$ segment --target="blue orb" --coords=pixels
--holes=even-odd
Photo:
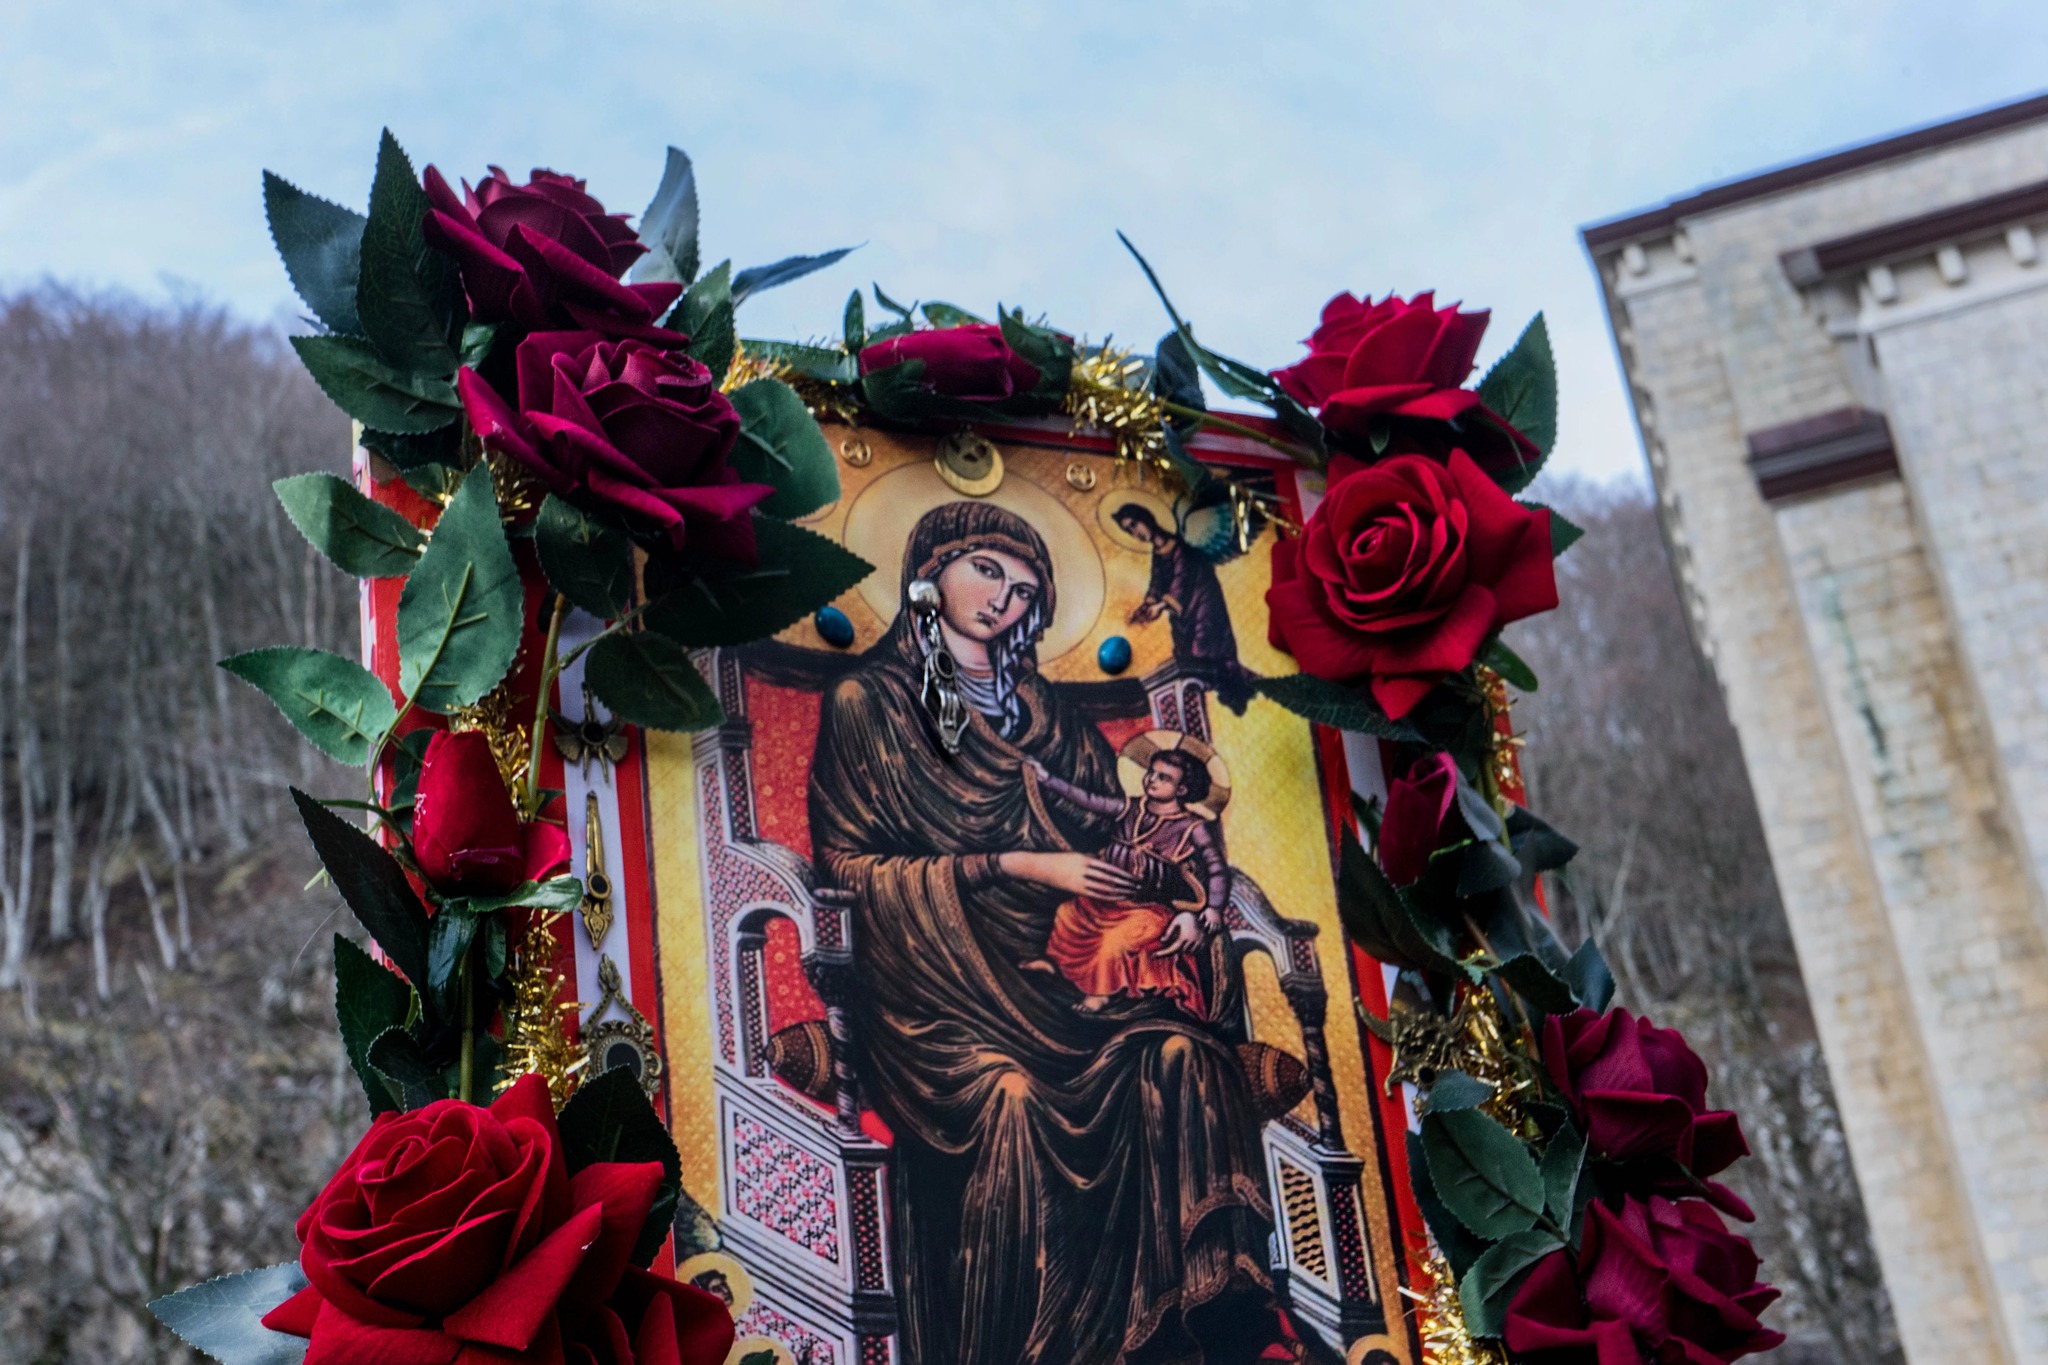
[[[819,609],[814,616],[814,626],[821,638],[831,647],[843,649],[853,645],[855,638],[855,628],[847,615],[837,607],[828,605]]]
[[[1133,660],[1133,649],[1128,639],[1117,634],[1104,640],[1098,650],[1098,663],[1103,672],[1113,675],[1120,674],[1130,667]]]

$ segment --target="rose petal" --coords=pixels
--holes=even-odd
[[[542,1240],[540,1244],[443,1321],[444,1330],[465,1340],[524,1352],[554,1311],[602,1226],[602,1209],[591,1207],[580,1210]]]
[[[451,1365],[460,1350],[459,1341],[433,1328],[394,1328],[358,1321],[329,1303],[321,1306],[302,1365]]]

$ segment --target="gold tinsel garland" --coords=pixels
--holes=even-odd
[[[508,790],[516,794],[522,792],[530,761],[529,731],[527,725],[517,717],[523,708],[511,688],[509,677],[472,705],[460,708],[451,714],[449,728],[455,732],[477,731],[485,736],[500,774]],[[516,659],[512,671],[519,671]]]
[[[573,1093],[588,1058],[568,1037],[562,1024],[580,1008],[576,1002],[559,1000],[563,978],[555,971],[556,940],[550,924],[556,915],[536,912],[516,949],[512,967],[506,977],[513,998],[504,1008],[504,1076],[497,1088],[502,1093],[522,1074],[538,1074],[547,1082],[555,1109],[560,1110]]]
[[[1416,1326],[1422,1343],[1422,1358],[1426,1365],[1508,1365],[1509,1357],[1501,1342],[1473,1337],[1466,1327],[1455,1276],[1443,1255],[1435,1252],[1423,1266],[1430,1283],[1426,1294],[1404,1287],[1400,1292],[1415,1303]]]
[[[1106,342],[1094,352],[1084,352],[1074,361],[1062,409],[1073,419],[1076,431],[1087,425],[1107,433],[1115,442],[1117,460],[1135,462],[1141,470],[1151,468],[1165,475],[1176,475],[1164,438],[1166,410],[1162,401],[1146,384],[1146,366],[1126,348],[1116,348]]]

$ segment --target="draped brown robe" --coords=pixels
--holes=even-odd
[[[1034,813],[1019,774],[1026,756],[1085,787],[1109,789],[1115,762],[1099,731],[1073,715],[1035,670],[1016,679],[1023,724],[1009,740],[977,714],[957,756],[942,754],[919,709],[917,646],[900,624],[825,695],[811,777],[808,814],[822,880],[855,892],[854,946],[859,984],[851,1002],[864,1095],[894,1131],[890,1218],[906,1365],[1083,1365],[1250,1362],[1277,1331],[1267,1272],[1271,1223],[1256,1121],[1235,1051],[1212,1029],[1151,1001],[1108,1017],[1077,1013],[1071,985],[1017,965],[1042,955],[1061,893],[999,873],[999,852],[1098,846],[1082,814]]]

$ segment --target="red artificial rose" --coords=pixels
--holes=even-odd
[[[1450,754],[1438,751],[1416,762],[1389,786],[1376,847],[1381,866],[1394,886],[1409,886],[1427,873],[1432,853],[1457,837],[1464,837],[1463,827],[1455,815],[1457,768]]]
[[[923,362],[921,386],[939,395],[970,401],[997,401],[1030,391],[1039,383],[1040,371],[1009,348],[998,325],[977,323],[935,330],[916,331],[865,346],[858,355],[862,374],[914,360]]]
[[[1540,1261],[1512,1299],[1506,1315],[1505,1341],[1512,1352],[1571,1352],[1556,1358],[1610,1365],[1710,1365],[1773,1349],[1785,1340],[1783,1334],[1762,1326],[1758,1315],[1780,1296],[1777,1289],[1757,1282],[1760,1261],[1748,1240],[1728,1231],[1715,1211],[1700,1200],[1628,1199],[1615,1212],[1599,1202],[1589,1206],[1578,1256],[1561,1249]]]
[[[1390,717],[1403,717],[1442,678],[1471,664],[1485,640],[1507,623],[1557,607],[1548,511],[1520,506],[1459,450],[1444,463],[1419,455],[1402,455],[1368,466],[1341,455],[1330,461],[1328,489],[1298,538],[1275,541],[1272,585],[1267,594],[1270,643],[1295,655],[1304,672],[1338,682],[1367,684]]]
[[[488,448],[517,460],[557,494],[590,510],[618,509],[661,529],[673,547],[716,559],[754,564],[756,549],[750,509],[774,493],[769,485],[743,482],[727,462],[742,422],[702,362],[634,340],[607,341],[590,332],[539,332],[525,338],[516,349],[518,407],[516,411],[481,377],[467,367],[458,374],[458,386],[470,424]]]
[[[1321,324],[1305,342],[1311,354],[1294,365],[1272,372],[1283,391],[1317,412],[1326,427],[1345,436],[1367,437],[1373,418],[1458,423],[1459,444],[1489,469],[1535,460],[1539,453],[1534,443],[1484,406],[1477,393],[1464,387],[1491,314],[1435,308],[1431,291],[1404,302],[1391,294],[1376,303],[1366,303],[1347,292],[1334,297],[1323,309]]]
[[[1546,1070],[1571,1111],[1592,1152],[1616,1163],[1649,1163],[1638,1172],[1649,1186],[1689,1191],[1698,1177],[1710,1199],[1731,1214],[1745,1220],[1755,1217],[1747,1205],[1729,1189],[1703,1178],[1723,1171],[1749,1151],[1735,1113],[1706,1108],[1707,1069],[1677,1030],[1660,1028],[1620,1007],[1601,1014],[1583,1008],[1545,1020],[1542,1053]]]
[[[549,823],[521,821],[483,733],[440,731],[429,739],[417,785],[412,832],[414,859],[423,878],[444,897],[505,895],[527,881],[541,881],[567,867],[571,851],[565,830]]]
[[[606,1365],[720,1365],[734,1337],[730,1318],[717,1298],[684,1284],[651,1290],[629,1258],[663,1180],[660,1163],[595,1162],[569,1176],[545,1081],[527,1074],[489,1108],[446,1099],[410,1112],[382,1113],[296,1225],[308,1286],[263,1317],[266,1328],[310,1339],[305,1365],[347,1365],[371,1359],[387,1365],[561,1364],[565,1339],[606,1343]],[[623,1325],[625,1350],[612,1343]]]
[[[684,338],[652,325],[682,292],[678,283],[622,284],[619,277],[645,250],[621,214],[608,214],[580,180],[536,168],[525,186],[516,185],[495,165],[485,179],[459,199],[435,167],[429,166],[422,177],[431,209],[423,225],[428,242],[456,260],[475,319],[485,322],[510,322],[527,331],[574,327],[680,346]]]

